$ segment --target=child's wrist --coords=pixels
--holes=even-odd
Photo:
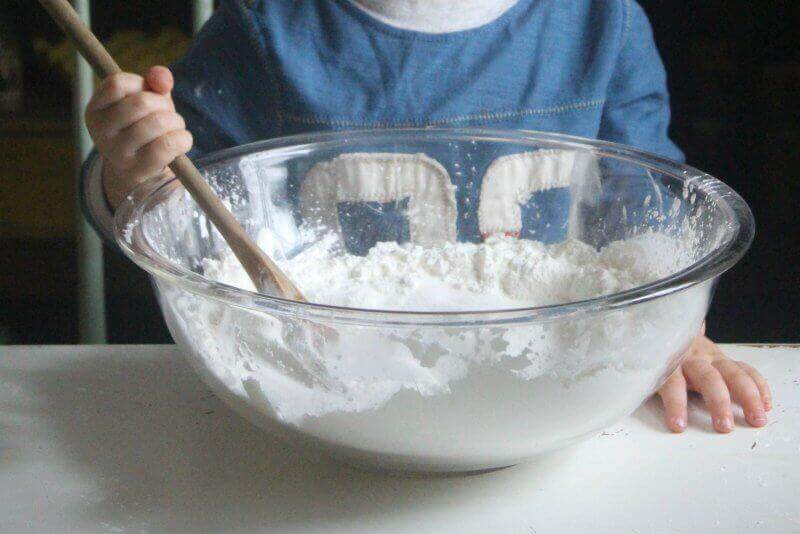
[[[148,178],[134,179],[124,179],[116,175],[107,161],[103,159],[101,164],[102,166],[101,175],[103,195],[107,204],[112,212],[127,198],[136,190],[141,188],[147,190],[153,189],[175,175],[167,168],[156,176]]]

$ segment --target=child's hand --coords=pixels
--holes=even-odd
[[[766,412],[772,409],[771,392],[766,381],[760,373],[747,363],[730,360],[723,355],[718,346],[705,336],[705,327],[688,349],[688,354],[682,364],[671,376],[659,391],[664,407],[667,426],[674,432],[681,432],[687,427],[687,391],[693,391],[701,394],[712,416],[714,429],[723,434],[733,430],[734,422],[731,406],[731,398],[742,406],[747,421],[751,426],[758,427],[764,426],[767,421]]]
[[[191,149],[193,141],[191,134],[186,129],[184,119],[176,112],[170,93],[173,86],[173,76],[166,67],[152,67],[144,78],[135,74],[125,73],[113,75],[104,80],[87,106],[86,119],[89,132],[103,158],[103,181],[106,195],[112,207],[116,207],[137,185],[167,172],[166,166],[179,155],[184,154]]]

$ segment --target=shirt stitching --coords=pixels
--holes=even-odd
[[[622,42],[622,46],[624,46],[630,34],[632,23],[632,11],[631,0],[623,0],[624,24],[623,29]]]
[[[322,125],[346,127],[372,127],[376,128],[391,127],[403,127],[444,125],[475,120],[493,120],[535,116],[546,116],[587,109],[602,107],[605,103],[606,99],[596,99],[591,101],[578,102],[543,108],[532,108],[513,111],[483,112],[439,119],[420,119],[389,121],[360,121],[318,116],[305,116],[284,111],[279,111],[278,115],[283,119],[293,122],[309,125]]]

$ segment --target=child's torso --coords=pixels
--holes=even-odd
[[[621,33],[605,22],[614,18],[607,13],[600,14],[596,2],[573,2],[522,0],[489,24],[470,30],[443,34],[428,34],[394,28],[373,18],[343,0],[325,0],[302,2],[271,0],[251,7],[255,27],[260,31],[278,88],[274,112],[278,133],[284,135],[314,130],[425,126],[472,126],[545,130],[592,137],[597,135],[606,93]]]
[[[201,148],[208,151],[272,137],[316,131],[413,127],[474,127],[549,131],[597,138],[609,85],[621,43],[625,18],[622,2],[582,0],[520,0],[493,22],[470,30],[439,34],[402,30],[376,20],[345,0],[255,0],[246,2],[229,0],[221,9],[228,9],[232,15],[218,18],[212,34],[246,41],[235,46],[230,42],[208,40],[178,66],[178,95],[206,117],[219,121],[217,139]],[[459,236],[469,239],[480,239],[478,208],[484,174],[500,153],[472,162],[468,173],[454,165],[459,156],[440,151],[426,154],[443,165],[453,183],[461,186],[457,195]],[[569,207],[569,190],[561,189],[534,194],[523,211],[557,213],[556,218],[536,229],[533,218],[522,228],[543,241],[557,241],[565,238]],[[196,128],[202,137],[204,120]],[[190,82],[181,85],[181,74]]]

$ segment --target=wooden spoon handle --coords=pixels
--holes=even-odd
[[[258,290],[264,292],[276,290],[285,297],[296,300],[305,300],[299,290],[274,262],[257,246],[207,183],[196,167],[187,156],[183,155],[175,159],[169,166],[182,184],[220,232],[244,268]],[[120,67],[87,25],[81,19],[67,0],[40,0],[41,4],[74,44],[81,55],[87,60],[99,77],[103,78],[121,72]]]

